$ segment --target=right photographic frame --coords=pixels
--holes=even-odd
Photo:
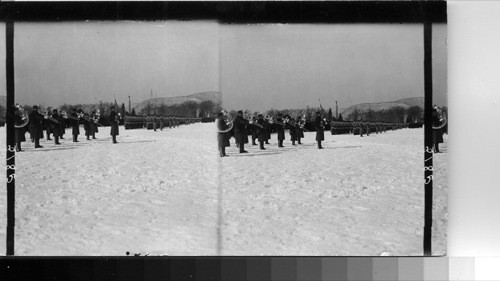
[[[219,187],[221,210],[219,225],[219,251],[220,255],[367,256],[394,255],[401,256],[446,255],[447,201],[447,166],[447,23],[406,24],[392,23],[334,24],[223,24],[219,27],[220,45],[220,88],[225,112],[216,122],[232,125],[231,131],[219,129],[220,172]],[[426,107],[432,103],[432,123],[426,123]]]

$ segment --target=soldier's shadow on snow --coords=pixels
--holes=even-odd
[[[67,146],[65,147],[61,147],[39,148],[36,149],[32,148],[28,150],[25,151],[31,153],[34,152],[45,152],[56,151],[69,150],[79,148],[76,146]]]
[[[149,140],[133,141],[119,141],[118,139],[118,144],[123,143],[123,144],[138,143],[146,143],[157,142],[157,140]],[[110,141],[109,139],[108,141]]]
[[[342,149],[355,148],[359,148],[363,146],[343,146],[341,147],[323,147],[323,149]]]
[[[257,152],[251,152],[244,154],[238,154],[240,153],[235,154],[231,154],[230,157],[251,157],[262,156],[271,155],[282,154],[285,152],[273,151],[268,152],[266,151],[259,152],[261,151]]]
[[[288,153],[292,151],[298,151],[300,150],[300,146],[295,147],[276,148],[275,149],[277,150],[273,150],[273,148],[263,151],[259,151],[251,152],[245,154],[241,154],[237,152],[236,151],[233,155],[230,151],[229,153],[231,153],[231,157],[251,157],[262,156],[271,155],[284,154]],[[363,146],[343,146],[341,147],[324,147],[322,148],[328,150],[333,149],[346,149],[359,148]],[[315,144],[307,145],[301,145],[304,147],[314,147],[317,145]]]

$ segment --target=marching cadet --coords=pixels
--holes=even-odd
[[[38,112],[38,108],[37,106],[33,106],[33,110],[29,115],[31,136],[35,144],[35,148],[42,148],[44,147],[39,144],[40,139],[43,138],[42,124],[44,120],[44,116]]]
[[[439,146],[439,144],[444,142],[442,128],[440,128],[440,125],[442,125],[444,119],[441,111],[440,108],[435,105],[434,106],[432,115],[433,139],[433,147],[434,153],[440,153]]]
[[[251,120],[252,120],[252,128],[251,126],[252,134],[252,146],[255,145],[257,145],[255,141],[258,137],[258,131],[256,126],[254,125],[253,124],[254,122],[255,124],[256,120],[255,116],[252,116]]]
[[[63,137],[65,133],[66,127],[66,120],[60,113],[59,115],[59,129],[58,127],[59,135],[59,139],[64,139],[64,137]]]
[[[276,120],[278,124],[277,125],[277,131],[278,147],[284,147],[283,144],[283,142],[285,138],[285,134],[284,130],[285,124],[283,121],[282,114],[278,114],[278,115]]]
[[[59,138],[61,134],[60,129],[60,123],[62,120],[61,116],[59,116],[58,111],[57,109],[53,109],[52,117],[53,118],[49,120],[52,121],[50,125],[52,126],[52,131],[54,139],[54,144],[56,145],[60,145]]]
[[[366,130],[366,135],[369,136],[370,134],[370,123],[369,121],[365,121],[365,125],[364,123]]]
[[[297,120],[296,128],[296,132],[298,144],[302,144],[301,142],[301,138],[304,138],[304,132],[303,134],[305,123],[305,119],[301,119],[300,116],[297,116],[296,120]]]
[[[50,138],[50,134],[52,133],[52,124],[53,122],[47,119],[50,115],[50,111],[51,110],[47,109],[45,117],[45,120],[43,121],[43,125],[46,131],[46,140],[48,141],[53,140]]]
[[[90,123],[92,130],[92,139],[96,139],[95,135],[98,131],[98,118],[95,111],[92,111],[91,115],[89,121],[90,119]]]
[[[264,144],[267,138],[267,132],[265,126],[265,121],[262,114],[259,114],[256,123],[254,123],[257,129],[258,139],[260,147],[260,150],[265,150]]]
[[[297,139],[297,134],[296,125],[293,118],[289,117],[290,118],[289,122],[290,128],[289,132],[293,147],[294,146],[296,146],[295,142]]]
[[[248,131],[249,125],[249,121],[244,115],[245,125],[244,135],[243,138],[244,144],[248,144],[249,142]]]
[[[26,130],[24,126],[20,127],[15,127],[15,134],[16,152],[20,152],[24,151],[21,147],[21,142],[25,142],[26,141],[26,137],[25,136]],[[25,116],[23,117],[21,112],[20,111],[19,107],[16,106],[14,109],[15,110],[14,115],[14,124],[17,125],[22,125],[25,121],[26,117]]]
[[[70,114],[72,130],[73,140],[73,142],[80,142],[77,140],[80,132],[79,129],[79,124],[80,118],[79,116],[76,108],[72,108],[72,113]]]
[[[163,116],[161,114],[160,116],[160,128],[161,132],[164,126],[163,120]]]
[[[218,131],[218,137],[217,139],[218,143],[218,147],[220,155],[220,157],[225,157],[227,156],[225,150],[226,144],[225,142],[227,137],[226,136],[227,132],[223,132],[229,128],[224,119],[223,114],[222,112],[219,112],[216,121],[216,123]]]
[[[363,128],[364,130],[363,121],[361,120],[358,122],[357,122],[359,130],[359,133],[362,138],[363,136],[363,130],[364,132]]]
[[[234,135],[236,143],[239,148],[239,153],[248,153],[248,151],[245,151],[244,148],[245,141],[245,137],[247,134],[246,127],[248,123],[248,121],[247,120],[243,118],[243,111],[239,110],[236,117],[233,122],[234,126]]]
[[[323,148],[320,142],[324,140],[324,121],[323,121],[321,116],[321,112],[317,111],[319,112],[316,112],[316,117],[314,125],[315,125],[316,133],[316,140],[318,144],[318,149],[323,149]]]
[[[266,119],[263,119],[264,123],[263,122],[265,137],[265,144],[270,144],[269,142],[270,138],[270,134],[271,130],[269,120],[269,116],[266,116]]]
[[[112,143],[114,144],[118,143],[116,140],[116,136],[119,135],[119,124],[118,117],[113,106],[109,108],[111,109],[111,111],[109,115],[108,119],[111,124],[111,129],[110,134],[112,137]]]
[[[93,126],[91,125],[90,116],[86,113],[84,113],[83,116],[82,121],[84,125],[84,129],[86,138],[86,140],[90,140],[90,136],[93,135]]]
[[[157,118],[155,113],[153,116],[153,129],[156,133],[157,125]]]

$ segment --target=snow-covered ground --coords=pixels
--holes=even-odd
[[[156,255],[377,255],[386,252],[396,255],[422,255],[424,211],[423,129],[405,129],[367,137],[325,134],[324,150],[317,150],[313,133],[305,133],[304,144],[293,147],[287,139],[284,148],[278,148],[275,134],[264,152],[253,146],[247,146],[248,154],[238,154],[232,138],[227,158],[218,157],[214,123],[189,125],[162,131],[120,129],[119,144],[111,144],[108,128],[101,128],[96,140],[73,143],[66,139],[57,148],[52,142],[42,141],[43,149],[33,149],[32,142],[23,143],[26,152],[16,153],[16,255],[123,255],[127,252]],[[446,249],[447,203],[447,138],[445,134],[444,153],[435,155],[433,254],[444,254]],[[5,253],[6,211],[1,211],[0,217],[0,247],[0,255]],[[0,190],[0,210],[6,210],[6,188]],[[5,129],[1,129],[0,137],[5,143]],[[0,156],[5,159],[5,151],[1,151]]]

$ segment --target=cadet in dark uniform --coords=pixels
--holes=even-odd
[[[50,134],[52,133],[53,126],[52,123],[54,123],[46,118],[45,119],[43,123],[44,127],[46,131],[46,140],[48,141],[53,140],[50,138]],[[46,115],[46,117],[48,117],[50,116],[50,112],[51,111],[47,110]]]
[[[83,116],[82,121],[84,125],[85,134],[86,138],[86,140],[90,140],[90,136],[94,135],[93,134],[93,126],[91,125],[91,121],[90,117],[86,112]]]
[[[59,133],[59,139],[64,139],[64,137],[63,137],[65,133],[66,127],[66,120],[60,113],[59,115],[59,129],[58,127]]]
[[[258,139],[260,146],[260,150],[265,150],[264,145],[265,142],[267,138],[267,132],[265,126],[265,121],[262,114],[260,114],[258,115],[258,119],[255,124],[255,125],[257,129]]]
[[[118,143],[116,140],[116,136],[119,135],[119,123],[118,117],[115,111],[114,107],[110,107],[111,111],[109,115],[109,119],[108,119],[111,124],[111,129],[110,134],[112,137],[112,143],[114,144]]]
[[[277,127],[277,131],[278,147],[285,147],[283,146],[283,142],[285,139],[285,132],[284,130],[285,124],[282,117],[282,114],[278,114],[277,119],[276,121],[278,122]]]
[[[316,140],[318,144],[318,149],[323,149],[323,148],[320,142],[324,140],[324,122],[321,117],[321,113],[318,111],[317,113],[316,111],[316,116],[314,125],[316,130]]]
[[[88,122],[89,124],[90,132],[90,136],[92,136],[92,139],[96,139],[95,136],[96,131],[97,129],[97,125],[95,119],[95,112],[93,111],[92,110],[91,114],[87,115]]]
[[[99,121],[97,116],[95,112],[96,111],[93,111],[90,118],[91,118],[91,124],[93,127],[92,135],[92,139],[96,139],[96,137],[95,135],[98,131],[98,121]]]
[[[217,139],[218,143],[218,147],[220,155],[220,157],[225,157],[227,156],[225,150],[226,144],[225,142],[227,137],[226,134],[225,130],[229,128],[225,121],[223,115],[224,114],[220,112],[218,115],[216,122],[217,127],[218,131],[218,137]]]
[[[160,128],[161,132],[164,126],[163,120],[163,116],[161,114],[160,119]]]
[[[269,120],[268,121],[269,117],[267,116],[266,115],[266,119],[263,119],[264,123],[263,123],[265,135],[265,144],[269,144],[270,137],[271,131]]]
[[[243,113],[240,109],[237,116],[233,122],[234,126],[234,134],[235,140],[239,148],[239,153],[246,153],[249,152],[244,150],[245,138],[247,134],[246,127],[248,123],[248,121],[247,120],[243,118]]]
[[[290,119],[289,121],[290,129],[289,131],[293,147],[294,146],[296,146],[295,142],[297,139],[297,129],[296,124],[293,118],[289,117]]]
[[[61,134],[60,133],[60,123],[62,120],[61,116],[59,116],[58,111],[57,109],[53,109],[52,117],[50,124],[54,139],[54,144],[56,145],[60,145],[59,138]]]
[[[77,108],[73,108],[72,111],[71,115],[70,113],[71,120],[72,132],[73,138],[73,142],[78,142],[78,136],[80,132],[79,130],[80,122],[80,118],[76,109]]]
[[[16,148],[16,152],[20,152],[24,151],[21,147],[21,142],[25,142],[26,141],[26,137],[25,136],[26,130],[24,126],[22,127],[15,127],[15,136]],[[14,118],[14,124],[19,126],[23,124],[25,122],[26,118],[27,117],[23,117],[18,107],[15,107]]]
[[[302,144],[301,141],[302,138],[304,138],[304,132],[303,134],[304,129],[303,129],[305,125],[305,120],[301,119],[300,116],[297,116],[296,121],[297,119],[296,126],[297,138],[298,144]]]
[[[440,110],[437,106],[434,106],[433,111],[432,117],[433,135],[433,147],[434,153],[440,153],[439,146],[439,144],[444,142],[443,136],[443,132],[441,128],[437,129],[433,127],[438,127],[442,124],[443,120]]]
[[[44,147],[39,144],[40,139],[43,138],[42,124],[44,120],[44,116],[38,112],[38,108],[37,106],[33,106],[33,111],[29,114],[30,126],[31,137],[32,137],[35,144],[35,148],[40,148]]]
[[[258,131],[256,126],[254,125],[253,124],[254,122],[255,124],[256,120],[255,116],[252,116],[251,120],[252,120],[252,127],[251,125],[252,137],[252,145],[257,145],[255,141],[258,137]]]

